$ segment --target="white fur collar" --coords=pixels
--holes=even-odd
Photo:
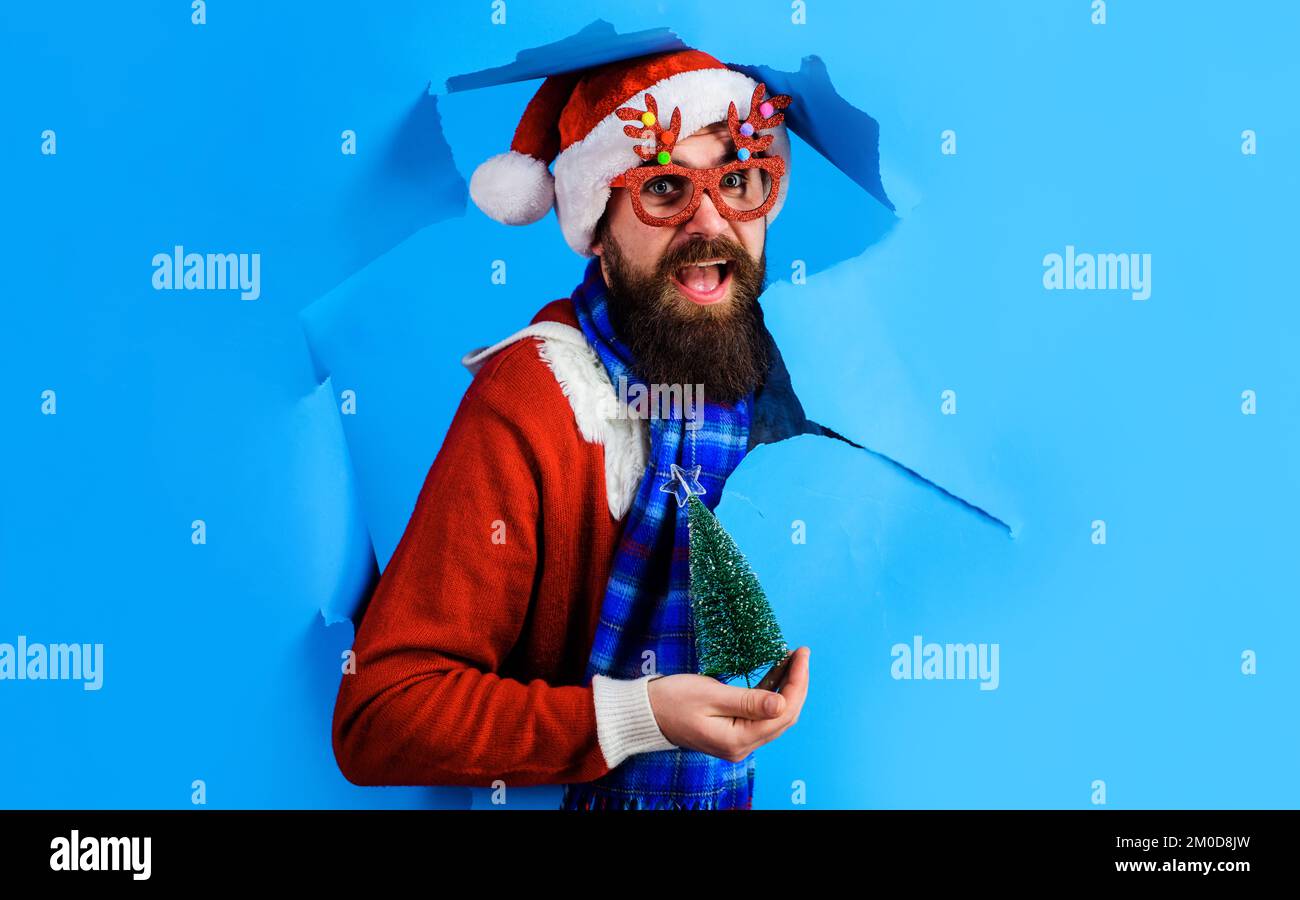
[[[611,515],[622,520],[636,494],[648,460],[649,436],[645,421],[635,417],[617,415],[617,395],[604,366],[581,330],[563,323],[547,321],[529,325],[495,344],[466,354],[461,363],[475,374],[492,354],[521,339],[532,337],[541,339],[539,356],[548,365],[573,410],[577,426],[584,439],[603,446],[607,497]]]

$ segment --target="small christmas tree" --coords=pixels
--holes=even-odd
[[[717,677],[725,681],[744,675],[747,687],[751,687],[750,673],[764,665],[778,663],[786,658],[788,649],[774,614],[756,575],[734,541],[710,510],[692,493],[687,499],[689,536],[690,591],[695,623],[696,645],[701,674]]]

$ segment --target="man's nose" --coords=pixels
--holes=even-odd
[[[720,236],[730,228],[729,221],[720,214],[714,204],[712,196],[705,192],[695,213],[684,225],[684,229],[687,234],[698,235],[710,239]]]

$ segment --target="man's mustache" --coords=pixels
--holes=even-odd
[[[757,263],[744,247],[736,241],[728,239],[691,240],[668,252],[661,258],[658,268],[658,274],[671,276],[679,268],[708,260],[722,258],[731,260],[738,266],[753,266]]]

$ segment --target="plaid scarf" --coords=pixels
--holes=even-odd
[[[657,674],[698,673],[689,585],[689,537],[686,507],[679,508],[675,494],[659,489],[671,480],[670,463],[689,470],[700,465],[699,483],[706,489],[699,499],[710,509],[716,508],[726,479],[747,452],[753,393],[732,406],[705,401],[688,429],[680,408],[674,409],[670,418],[650,417],[650,459],[633,504],[628,513],[609,580],[586,673],[588,682],[595,673],[626,680],[642,676],[643,651],[654,650]],[[734,763],[697,751],[680,748],[632,755],[594,782],[564,785],[563,809],[627,808],[752,809],[754,757]],[[583,281],[571,297],[586,340],[595,348],[614,385],[624,376],[628,386],[645,383],[634,374],[629,350],[615,334],[609,315],[598,257],[589,263]]]

